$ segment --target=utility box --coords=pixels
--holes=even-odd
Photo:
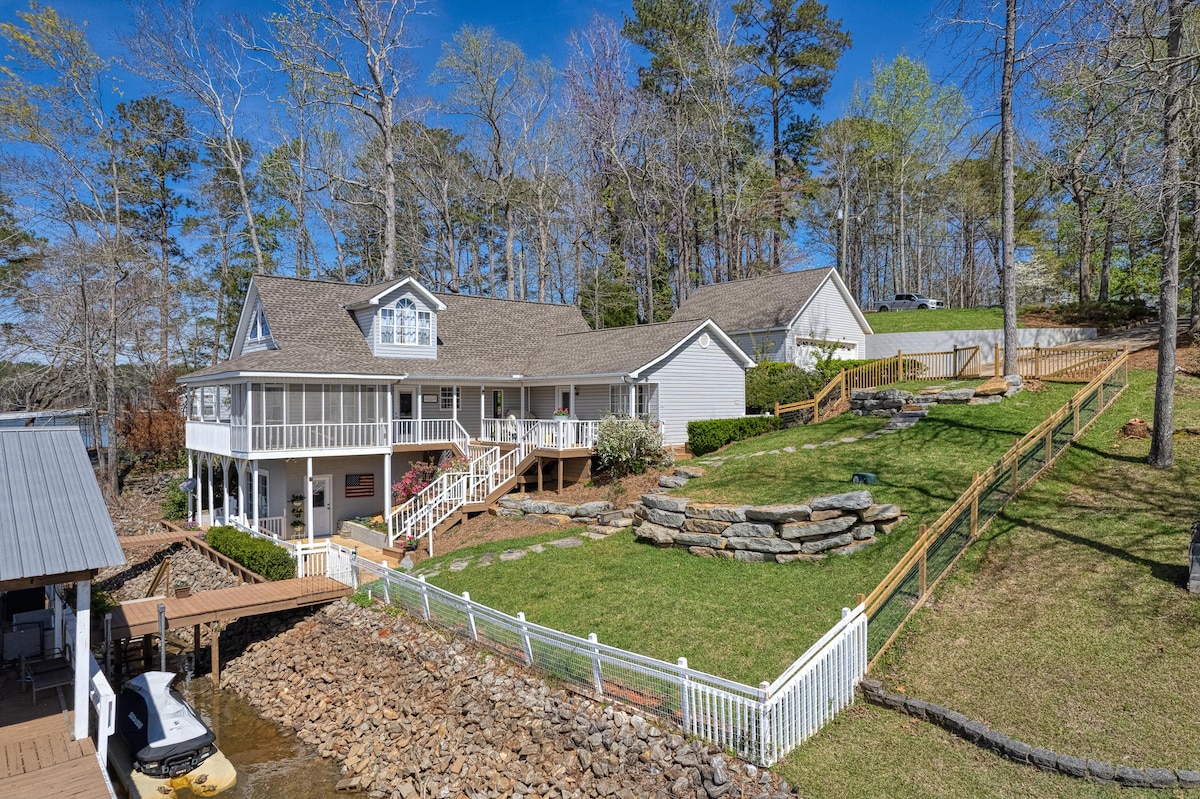
[[[878,483],[877,477],[874,473],[861,472],[853,474],[851,482],[855,484],[864,484],[873,485]]]
[[[1190,546],[1189,559],[1189,570],[1188,591],[1194,594],[1200,594],[1200,520],[1192,524],[1191,533],[1192,533]]]

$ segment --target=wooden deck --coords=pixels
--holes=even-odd
[[[9,677],[0,689],[0,797],[35,797],[42,799],[53,797],[77,797],[81,799],[108,799],[110,795],[90,738],[79,741],[73,740],[71,714],[66,709],[61,691],[48,691],[38,697],[36,704],[32,702],[30,692],[20,690],[19,684]]]
[[[327,603],[352,594],[351,587],[325,576],[318,576],[252,584],[218,590],[201,592],[185,598],[149,599],[122,603],[112,611],[112,634],[114,638],[130,638],[158,632],[157,606],[160,601],[166,606],[167,627],[171,629],[215,622],[228,622],[241,618]]]

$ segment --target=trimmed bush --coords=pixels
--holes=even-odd
[[[172,521],[181,521],[187,519],[188,495],[180,486],[178,480],[172,479],[168,484],[161,506],[163,518]]]
[[[267,579],[273,581],[294,578],[296,574],[296,563],[286,550],[264,539],[257,538],[231,526],[218,526],[209,529],[205,536],[205,541],[214,549]]]
[[[761,362],[746,372],[746,413],[761,413],[772,412],[776,404],[787,404],[810,400],[824,387],[841,372],[871,362],[870,360],[840,360],[821,358],[812,369],[804,370],[793,364],[778,362]]]
[[[775,417],[754,416],[750,417],[692,421],[688,423],[688,447],[696,457],[712,452],[729,443],[761,435],[779,429],[780,421]]]

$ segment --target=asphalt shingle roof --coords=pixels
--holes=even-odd
[[[0,508],[0,582],[65,574],[120,565],[125,560],[80,434],[76,428],[38,428],[0,429],[0,489],[5,499]]]
[[[678,320],[655,324],[601,329],[555,336],[527,363],[525,374],[532,377],[542,376],[629,373],[655,359],[677,344],[705,320]]]
[[[670,319],[713,319],[724,331],[764,330],[787,326],[832,271],[831,267],[770,275],[704,286],[695,290]]]

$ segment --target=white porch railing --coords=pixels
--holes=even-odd
[[[560,450],[571,449],[590,449],[594,447],[599,422],[595,420],[555,419],[543,420],[521,419],[484,419],[480,436],[482,441],[512,443],[527,442],[535,448]]]
[[[383,447],[389,445],[387,423],[377,422],[339,424],[302,424],[256,425],[251,428],[251,445],[253,451],[268,451],[322,449],[364,448]]]
[[[284,532],[285,524],[285,517],[281,516],[275,517],[260,517],[258,521],[259,530],[264,533],[274,538],[280,539],[285,538]]]
[[[115,731],[115,693],[102,672],[94,656],[89,652],[89,697],[97,716],[97,731],[96,754],[103,770],[108,768],[108,739]]]
[[[230,455],[233,451],[231,426],[226,423],[194,421],[187,421],[185,427],[185,439],[187,448],[200,451],[223,455]]]
[[[421,420],[392,420],[392,444],[441,444],[454,443],[465,453],[470,441],[470,436],[458,421],[453,419],[425,419]]]
[[[497,653],[597,695],[609,696],[674,721],[686,734],[702,738],[761,765],[769,767],[805,741],[854,700],[854,689],[867,670],[867,619],[864,606],[843,610],[841,619],[772,683],[763,682],[755,687],[689,668],[685,657],[671,663],[600,643],[594,633],[585,639],[526,621],[523,613],[511,616],[471,600],[465,592],[461,597],[399,571],[359,558],[354,551],[328,541],[313,545],[281,543],[297,558],[297,573],[305,577],[323,573],[346,584],[366,589],[383,602],[478,643]]]

